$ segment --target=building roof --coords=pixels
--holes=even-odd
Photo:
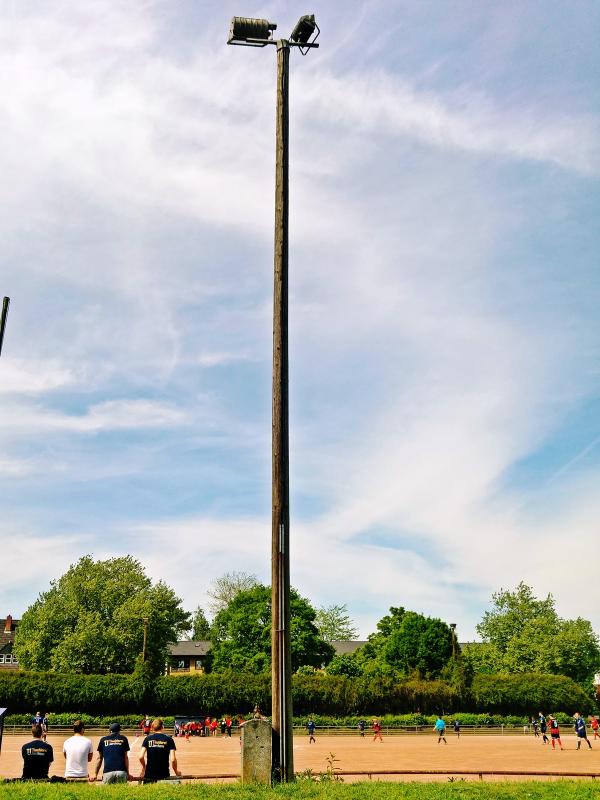
[[[353,653],[368,642],[365,640],[334,640],[329,643],[334,647],[336,655],[349,655]]]
[[[207,640],[184,640],[169,645],[169,651],[171,656],[176,657],[199,657],[207,655],[212,647],[212,643]]]
[[[10,642],[11,644],[14,640],[14,636],[15,630],[21,620],[13,619],[10,628],[10,632],[5,631],[6,623],[6,618],[0,618],[0,647]]]
[[[199,657],[206,656],[212,647],[212,643],[208,640],[183,640],[169,645],[169,652],[172,657]],[[335,640],[329,643],[334,647],[336,655],[345,655],[354,653],[360,647],[367,643],[366,640]]]

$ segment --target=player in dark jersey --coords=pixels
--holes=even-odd
[[[47,779],[50,765],[53,761],[53,749],[51,745],[46,742],[42,741],[42,728],[40,724],[32,724],[32,731],[33,740],[23,745],[21,750],[23,761],[23,768],[22,779]]]
[[[360,719],[358,723],[358,727],[359,733],[362,738],[366,737],[365,736],[366,721],[364,719]]]
[[[574,726],[577,736],[577,750],[579,750],[583,740],[587,743],[589,748],[592,749],[592,746],[587,737],[587,733],[585,720],[577,711],[574,715]]]
[[[539,712],[539,723],[541,734],[542,732],[543,744],[547,744],[549,740],[547,736],[547,722],[545,717],[542,712]]]
[[[560,735],[560,731],[558,723],[556,719],[550,714],[549,718],[552,749],[555,749],[555,743],[557,742],[561,750],[564,750],[561,740]]]
[[[142,768],[141,777],[144,783],[152,783],[169,777],[169,761],[175,774],[180,777],[181,773],[178,769],[176,755],[176,746],[173,738],[163,732],[163,720],[159,718],[153,721],[151,727],[151,733],[142,741],[140,761]]]
[[[316,743],[316,739],[314,735],[315,731],[315,723],[312,718],[310,718],[307,723],[307,727],[309,738],[309,744],[312,742]]]

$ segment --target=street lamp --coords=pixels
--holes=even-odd
[[[452,644],[452,654],[455,659],[457,652],[456,623],[450,623],[449,626],[451,630]]]
[[[146,662],[147,648],[147,641],[148,627],[149,619],[146,617],[142,619],[143,625],[143,643],[142,658],[142,662]]]
[[[289,514],[289,408],[288,385],[288,291],[289,131],[289,55],[291,47],[297,47],[303,54],[319,46],[315,41],[320,32],[313,15],[304,15],[296,24],[289,39],[273,39],[277,25],[265,19],[234,17],[231,22],[228,44],[259,47],[274,44],[277,48],[276,177],[275,186],[274,290],[273,345],[272,456],[272,711],[273,741],[273,775],[282,782],[294,779],[293,758],[290,623]]]
[[[3,300],[2,310],[0,320],[0,355],[1,355],[4,336],[6,325],[7,316],[10,303],[10,298],[5,296]]]

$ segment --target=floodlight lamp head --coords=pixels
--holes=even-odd
[[[264,19],[241,17],[233,17],[231,21],[229,36],[227,43],[234,45],[256,46],[261,47],[269,43],[273,43],[272,32],[277,28],[276,24]]]
[[[314,14],[310,15],[304,15],[299,19],[290,36],[290,40],[298,44],[307,44],[317,27]]]
[[[306,55],[309,49],[320,47],[315,42],[319,35],[320,30],[316,22],[314,13],[309,15],[304,15],[299,19],[290,36],[291,43],[297,46],[302,55]]]

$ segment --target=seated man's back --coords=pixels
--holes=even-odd
[[[22,779],[43,779],[47,778],[50,765],[53,760],[53,749],[51,745],[42,740],[42,726],[35,723],[32,727],[33,740],[22,747],[23,767]]]

